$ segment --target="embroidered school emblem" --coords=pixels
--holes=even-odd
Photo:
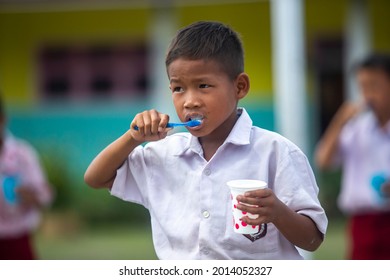
[[[251,234],[243,234],[243,236],[244,236],[253,242],[254,242],[259,239],[264,237],[266,235],[267,231],[267,224],[261,224],[261,226],[259,226],[259,231],[257,233]]]

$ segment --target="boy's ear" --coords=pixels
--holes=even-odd
[[[238,99],[240,99],[244,98],[249,91],[250,87],[250,83],[249,76],[245,73],[241,73],[237,76],[236,80],[237,96]]]

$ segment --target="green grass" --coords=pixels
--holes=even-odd
[[[156,258],[152,242],[151,232],[150,228],[144,226],[138,229],[132,227],[115,225],[110,225],[95,227],[86,227],[79,223],[75,222],[68,218],[61,221],[52,218],[50,222],[45,224],[37,234],[35,240],[38,253],[40,259],[53,260],[96,260],[100,259],[107,260],[152,260]],[[327,236],[319,249],[311,255],[311,259],[328,260],[339,260],[344,259],[346,246],[345,237],[345,224],[343,220],[331,220],[329,224]]]
[[[122,260],[131,259],[146,260],[157,259],[153,247],[151,232],[150,228],[143,225],[138,228],[113,223],[98,224],[100,226],[87,226],[85,222],[80,219],[80,216],[77,212],[65,211],[63,212],[53,212],[49,213],[45,216],[41,227],[35,236],[35,245],[39,259],[50,260]]]
[[[143,229],[135,229],[122,226],[122,227],[114,226],[116,227],[86,229],[71,234],[50,236],[46,236],[42,233],[38,234],[36,238],[36,246],[38,253],[40,259],[53,260],[96,260],[100,259],[107,260],[117,260],[130,259],[147,260],[156,259],[151,236],[150,231]]]
[[[345,231],[345,227],[346,227],[344,219],[330,219],[327,232],[325,239],[321,245],[318,250],[313,253],[313,259],[324,260],[341,260],[345,259],[347,246],[347,243]]]

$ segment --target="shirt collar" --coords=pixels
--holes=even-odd
[[[250,144],[250,137],[252,125],[253,123],[247,111],[243,108],[238,108],[237,111],[238,118],[235,124],[227,138],[223,144],[224,145],[227,143],[231,143],[235,145],[246,145]],[[189,138],[187,143],[183,149],[175,155],[180,155],[185,154],[188,150],[201,155],[203,154],[203,150],[199,142],[198,137],[191,135]]]
[[[237,110],[237,114],[239,117],[236,122],[232,130],[225,141],[225,143],[231,143],[237,145],[245,145],[250,144],[250,136],[252,127],[252,123],[253,123],[249,115],[244,108],[238,108]]]

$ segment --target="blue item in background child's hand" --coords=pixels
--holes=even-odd
[[[18,178],[15,176],[4,176],[2,179],[3,190],[5,199],[9,204],[17,204],[18,200],[18,195],[17,197],[16,189],[18,185]]]
[[[382,185],[387,181],[386,175],[383,173],[379,173],[375,175],[374,175],[371,180],[371,185],[376,192],[380,197],[384,197],[384,196],[381,190]]]

